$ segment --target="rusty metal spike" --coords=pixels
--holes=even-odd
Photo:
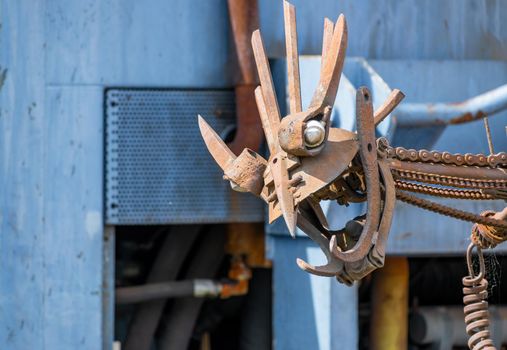
[[[331,39],[331,43],[326,51],[326,55],[318,86],[311,101],[309,109],[321,107],[327,105],[332,106],[336,97],[337,92],[345,58],[348,35],[346,21],[344,16],[342,13],[338,19],[333,31],[333,35]]]
[[[324,69],[326,58],[328,54],[330,47],[334,29],[334,23],[329,18],[325,18],[324,20],[323,41],[322,47],[321,66],[321,76]]]
[[[252,45],[258,72],[266,112],[269,119],[269,125],[268,129],[264,129],[265,134],[269,134],[273,135],[273,139],[277,138],[277,133],[280,123],[280,113],[274,88],[268,60],[265,51],[260,32],[261,31],[257,30],[252,33]],[[277,151],[281,149],[276,141],[276,147]]]
[[[295,7],[287,1],[284,0],[284,17],[285,31],[286,49],[287,61],[288,81],[289,109],[291,114],[301,112],[302,108],[301,96],[300,79],[299,65],[298,46]]]
[[[262,92],[262,88],[260,86],[255,89],[255,96],[260,118],[261,120],[262,126],[265,132],[266,142],[267,142],[270,154],[275,154],[277,150],[277,134],[273,132],[270,119],[267,111]]]
[[[201,135],[210,153],[222,170],[225,171],[227,167],[236,157],[214,130],[209,125],[201,115],[198,115],[198,123]]]

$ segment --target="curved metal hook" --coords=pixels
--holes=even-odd
[[[319,266],[315,266],[308,263],[302,259],[297,258],[297,264],[302,270],[315,275],[328,277],[332,277],[339,273],[343,270],[343,263],[335,259],[328,248],[328,240],[305,216],[303,212],[299,212],[298,219],[298,225],[314,242],[318,244],[326,257],[327,261],[327,264]]]
[[[381,204],[380,195],[380,185],[375,136],[375,128],[371,95],[366,87],[362,87],[358,89],[356,96],[356,114],[357,124],[360,147],[359,151],[365,175],[367,192],[367,212],[365,224],[362,232],[358,241],[354,247],[344,252],[339,249],[336,241],[336,237],[331,237],[329,249],[335,258],[341,261],[348,262],[356,262],[362,260],[369,252],[373,244],[375,239],[374,235],[378,228],[380,217]]]

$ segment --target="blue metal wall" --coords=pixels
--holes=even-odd
[[[103,211],[103,112],[104,89],[111,86],[218,87],[230,86],[228,43],[228,25],[225,1],[112,1],[2,0],[0,4],[0,181],[0,228],[0,344],[2,349],[100,349],[104,340],[107,349],[111,344],[111,311],[110,294],[112,283],[111,266],[112,240],[104,234]]]

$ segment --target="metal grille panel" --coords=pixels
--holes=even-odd
[[[228,90],[154,90],[132,89],[109,89],[106,93],[106,223],[111,224],[148,224],[203,223],[241,221],[248,222],[263,221],[262,203],[254,197],[232,191],[227,183],[221,179],[221,171],[208,152],[201,138],[197,123],[197,114],[203,115],[213,128],[219,133],[234,123],[234,93]]]

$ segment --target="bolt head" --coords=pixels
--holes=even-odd
[[[321,122],[314,120],[310,120],[306,125],[304,133],[304,138],[305,146],[312,148],[317,147],[323,143],[325,136],[325,129]]]

